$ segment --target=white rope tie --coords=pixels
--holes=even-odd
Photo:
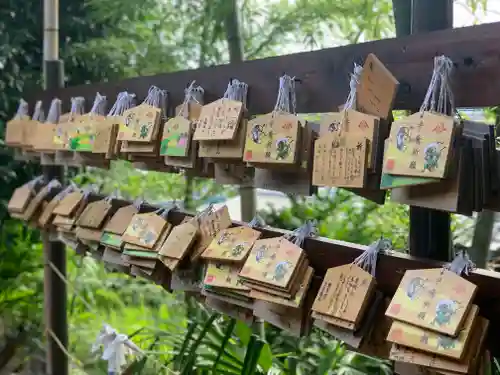
[[[392,248],[392,244],[390,240],[381,238],[375,242],[370,245],[362,254],[355,259],[353,263],[357,265],[361,268],[370,273],[374,278],[376,274],[376,267],[377,263],[378,255],[380,251],[387,251]]]
[[[72,97],[71,100],[71,107],[70,111],[72,115],[82,115],[84,112],[85,97]]]
[[[247,84],[236,79],[232,79],[229,83],[223,97],[227,99],[238,101],[243,103],[244,107],[246,107],[247,96],[248,90],[248,86]]]
[[[52,124],[58,124],[61,113],[61,103],[62,103],[60,99],[54,98],[51,103],[47,117],[46,122]]]
[[[90,111],[91,114],[100,115],[105,115],[106,112],[107,100],[106,96],[101,95],[100,93],[96,93],[96,96],[92,107]]]
[[[14,117],[14,119],[19,119],[23,117],[24,116],[28,116],[29,112],[29,105],[24,99],[20,99],[16,114]]]
[[[37,101],[35,105],[34,111],[32,116],[32,120],[35,121],[43,122],[45,118],[44,109],[43,111],[42,105],[42,101]]]
[[[344,110],[351,109],[355,109],[356,103],[356,93],[363,67],[355,63],[354,64],[354,70],[352,74],[351,73],[350,84],[350,90],[346,101],[344,106]]]
[[[300,227],[296,229],[292,232],[283,236],[288,240],[294,243],[297,247],[302,247],[303,244],[306,238],[313,238],[317,236],[317,227],[316,221],[311,220],[308,221]]]
[[[135,103],[135,94],[125,91],[118,94],[117,99],[108,113],[108,116],[119,116],[123,115],[124,111],[134,107]]]
[[[296,105],[295,82],[295,77],[291,77],[287,75],[283,75],[279,81],[279,88],[276,103],[274,108],[274,112],[286,112],[294,114],[296,113]]]
[[[469,275],[469,273],[475,269],[475,265],[470,258],[468,254],[465,250],[460,250],[456,255],[452,262],[444,266],[444,268],[460,276],[461,274]]]
[[[184,91],[184,99],[181,108],[179,112],[179,116],[186,117],[186,119],[189,115],[188,111],[189,103],[193,102],[201,105],[203,95],[205,90],[200,86],[195,86],[195,81],[193,80],[190,84]]]
[[[434,67],[430,83],[420,110],[420,112],[429,111],[445,114],[453,113],[454,109],[454,98],[451,86],[451,74],[453,70],[453,64],[452,60],[445,56],[438,56],[434,58]]]

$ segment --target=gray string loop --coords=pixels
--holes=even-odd
[[[62,103],[60,99],[54,98],[51,102],[51,103],[47,117],[46,122],[47,123],[53,124],[57,124],[59,121],[61,113],[61,103]]]
[[[224,98],[236,101],[242,102],[244,107],[246,107],[248,88],[247,84],[236,79],[232,79],[229,83],[223,97]]]
[[[168,217],[169,213],[173,210],[177,210],[179,208],[178,207],[175,201],[169,201],[161,203],[160,206],[162,206],[153,212],[166,220]]]
[[[29,116],[29,104],[24,99],[20,99],[19,102],[19,103],[14,119],[20,119],[25,116]]]
[[[296,112],[296,105],[295,82],[295,77],[291,77],[285,74],[279,80],[279,88],[276,103],[274,108],[274,112],[285,112],[295,114]]]
[[[69,194],[77,190],[78,188],[72,181],[70,185],[69,185],[64,189],[56,195],[54,199],[57,201],[61,201],[63,199]]]
[[[133,206],[139,211],[141,210],[142,206],[145,202],[144,198],[142,196],[137,198],[136,198],[133,203]]]
[[[83,115],[84,113],[85,98],[83,97],[72,97],[71,100],[71,107],[70,111],[71,115],[75,116],[76,115]]]
[[[167,91],[159,89],[157,86],[151,86],[148,92],[148,94],[143,103],[160,109],[162,117],[166,119],[167,95]]]
[[[364,252],[353,261],[353,263],[368,272],[375,277],[376,271],[377,260],[379,252],[384,252],[392,249],[392,241],[389,239],[380,238],[380,239],[371,244]]]
[[[108,116],[119,116],[123,115],[124,111],[129,109],[135,106],[135,94],[125,91],[119,93],[115,102],[112,107],[108,113]]]
[[[301,226],[290,233],[285,235],[284,238],[293,243],[297,246],[302,247],[303,244],[306,238],[313,238],[317,236],[317,224],[315,220],[309,220]]]
[[[343,109],[345,110],[350,109],[355,109],[356,103],[356,96],[357,88],[359,84],[360,77],[363,70],[363,67],[355,63],[354,64],[354,69],[350,79],[350,90]]]
[[[476,268],[474,263],[473,263],[465,249],[460,249],[455,255],[453,261],[445,265],[444,268],[460,276],[463,274],[467,275]]]
[[[106,113],[107,100],[106,96],[104,96],[97,92],[94,101],[93,105],[90,111],[91,114],[99,115],[104,116]]]
[[[252,228],[261,228],[266,226],[265,220],[259,215],[257,213],[253,218],[248,224],[249,227]]]
[[[184,91],[184,99],[180,110],[178,115],[187,118],[189,115],[188,111],[189,103],[193,102],[199,104],[203,102],[204,89],[200,86],[195,86],[195,79],[190,84]]]
[[[40,184],[44,183],[45,181],[45,177],[42,175],[36,177],[31,180],[26,184],[29,189],[33,192],[36,187]]]
[[[453,63],[451,59],[442,55],[434,57],[434,67],[430,83],[420,110],[421,115],[425,111],[431,111],[448,115],[448,114],[453,113],[455,109],[453,93],[451,87],[451,76],[453,69]]]
[[[83,194],[83,200],[86,201],[87,201],[90,195],[93,194],[98,194],[100,187],[98,184],[91,184],[87,186],[86,186],[81,189],[81,191]]]
[[[32,116],[32,120],[35,121],[43,122],[45,120],[45,116],[44,111],[42,107],[42,101],[37,101],[35,105],[34,111]]]

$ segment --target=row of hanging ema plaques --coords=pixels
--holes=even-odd
[[[337,112],[319,114],[319,121],[307,121],[308,116],[296,115],[295,78],[285,75],[280,78],[278,95],[273,111],[250,119],[246,110],[247,84],[232,79],[222,98],[203,106],[203,88],[192,83],[185,91],[184,102],[177,106],[175,116],[167,119],[168,94],[153,85],[144,101],[136,106],[134,93],[121,92],[110,111],[106,113],[106,98],[98,93],[89,113],[84,114],[84,100],[80,97],[72,98],[71,112],[61,115],[61,101],[53,99],[46,120],[40,102],[36,105],[33,117],[29,119],[27,103],[22,100],[15,118],[7,123],[6,144],[15,148],[20,158],[41,158],[42,164],[90,165],[107,168],[111,159],[125,159],[152,170],[171,172],[185,169],[194,175],[215,178],[219,183],[246,184],[253,181],[256,186],[306,195],[314,193],[316,187],[344,187],[381,204],[385,197],[384,189],[397,188],[391,197],[398,202],[467,214],[480,209],[488,197],[480,197],[474,207],[458,207],[458,177],[465,175],[465,161],[457,165],[460,154],[456,137],[462,133],[462,126],[454,123],[450,81],[453,65],[444,55],[436,57],[430,85],[419,112],[392,122],[392,107],[399,83],[375,55],[369,53],[363,67],[356,65],[351,78],[349,96]],[[494,158],[484,154],[480,161],[484,169],[494,169]],[[495,175],[481,183],[484,188],[494,184]],[[444,200],[435,199],[436,194],[448,198]],[[488,189],[472,189],[487,194]],[[493,138],[483,140],[488,144]]]
[[[172,203],[156,209],[139,200],[132,203],[109,197],[96,196],[95,186],[80,188],[73,184],[64,188],[56,180],[48,182],[40,177],[16,189],[7,206],[11,216],[27,221],[30,225],[56,233],[59,238],[82,254],[88,253],[115,269],[152,280],[168,290],[181,290],[193,293],[208,306],[250,324],[256,316],[297,336],[307,335],[313,325],[346,343],[350,348],[366,354],[394,360],[399,365],[442,374],[470,374],[480,367],[487,354],[484,344],[488,323],[473,300],[478,287],[460,276],[472,268],[466,253],[459,253],[451,264],[441,269],[407,270],[392,300],[385,298],[377,287],[376,274],[377,256],[391,249],[390,240],[381,239],[372,244],[350,264],[329,268],[322,280],[316,276],[303,248],[306,240],[317,235],[315,224],[309,221],[289,234],[271,238],[262,238],[263,221],[257,217],[249,223],[238,226],[233,226],[226,205],[219,209],[208,208],[193,217],[187,216],[175,226],[170,212],[177,209]]]

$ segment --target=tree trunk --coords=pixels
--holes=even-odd
[[[230,59],[230,63],[238,63],[244,60],[237,8],[237,0],[227,0],[224,18],[224,26]],[[239,191],[240,197],[241,219],[246,222],[251,221],[256,212],[255,201],[255,189],[251,186],[240,186]]]

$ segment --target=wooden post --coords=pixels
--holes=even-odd
[[[451,252],[450,213],[418,207],[410,206],[410,255],[443,261],[450,260]],[[397,37],[451,28],[453,27],[453,0],[448,0],[437,1],[433,0],[393,0]]]
[[[51,241],[48,232],[42,232],[45,262],[44,275],[44,305],[45,325],[47,332],[47,375],[68,375],[68,359],[64,351],[67,347],[68,339],[67,315],[66,308],[67,296],[66,285],[55,273],[49,265],[54,265],[62,275],[66,275],[66,257],[64,244],[58,241]],[[49,90],[63,87],[63,74],[62,63],[59,59],[59,0],[44,0],[44,87]],[[46,181],[57,179],[62,182],[63,176],[63,168],[59,166],[44,166],[43,171]],[[59,343],[53,338],[52,334],[58,339]]]

